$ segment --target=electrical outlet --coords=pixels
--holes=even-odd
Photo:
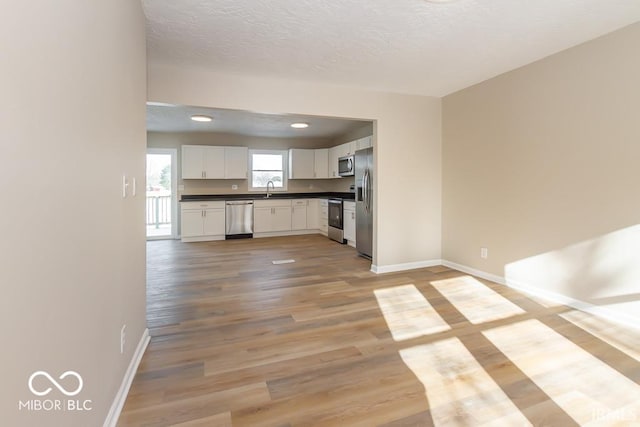
[[[126,325],[127,324],[123,325],[121,329],[120,340],[120,353],[123,354],[124,352],[124,348],[126,340]]]
[[[234,184],[231,186],[232,190],[236,190],[238,189],[238,185]]]
[[[480,254],[481,258],[486,259],[488,258],[488,249],[483,247],[484,248],[481,248]]]

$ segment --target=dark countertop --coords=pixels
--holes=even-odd
[[[265,193],[261,192],[260,193],[240,194],[225,194],[203,195],[182,195],[180,202],[207,201],[234,200],[256,200],[265,199]],[[312,193],[272,193],[269,199],[286,199],[319,198],[337,198],[349,201],[355,200],[355,194],[350,192],[316,192]]]

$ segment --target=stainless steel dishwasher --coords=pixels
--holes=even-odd
[[[237,200],[235,201],[226,201],[226,239],[249,238],[253,237],[253,200]]]

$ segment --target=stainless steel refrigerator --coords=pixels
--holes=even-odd
[[[373,202],[375,195],[373,189],[374,170],[373,157],[373,148],[355,151],[355,175],[356,197],[356,248],[359,254],[370,259],[372,258],[373,231]]]

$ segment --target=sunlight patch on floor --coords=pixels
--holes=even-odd
[[[399,352],[405,364],[409,367],[424,386],[435,426],[524,426],[531,425],[514,404],[481,366],[458,338],[452,338],[404,349]]]
[[[612,346],[623,352],[636,360],[640,361],[640,338],[630,341],[629,340],[628,328],[594,315],[577,310],[569,312],[560,315],[560,316]],[[620,336],[625,336],[625,341],[620,340]]]
[[[374,290],[375,297],[391,333],[394,341],[402,341],[452,329],[440,316],[418,289],[412,284],[398,286]]]
[[[640,413],[636,413],[640,391],[640,386],[561,335],[537,320],[529,320],[484,331],[483,334],[559,406],[577,422],[581,425],[612,425],[601,423],[611,416],[624,417],[628,420],[640,420]]]
[[[445,297],[473,324],[478,324],[526,313],[522,309],[471,276],[463,276],[450,279],[430,282],[434,287]]]

